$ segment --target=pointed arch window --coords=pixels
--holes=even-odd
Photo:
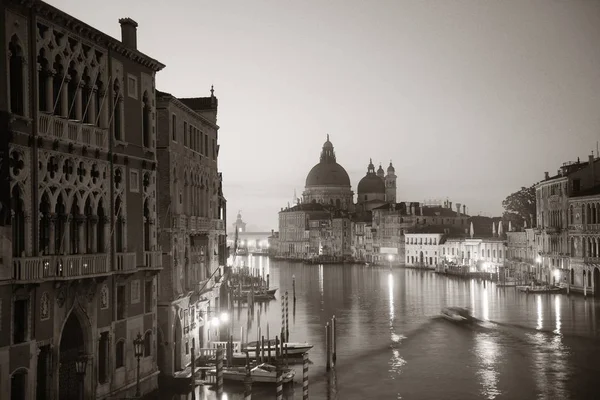
[[[149,331],[147,331],[144,336],[144,357],[150,357],[152,354],[151,350],[152,348],[152,333]]]
[[[151,146],[151,108],[150,99],[147,91],[145,91],[143,97],[143,111],[142,120],[143,142],[143,146],[147,148]]]
[[[113,86],[113,122],[113,128],[114,136],[116,140],[123,140],[122,127],[121,101],[120,86],[120,82],[116,78]]]
[[[65,225],[67,220],[66,208],[61,194],[58,199],[55,209],[56,216],[55,223],[55,228],[54,230],[55,238],[54,248],[55,254],[64,254],[64,237],[66,233]]]
[[[125,226],[124,219],[122,213],[122,203],[120,197],[117,197],[115,204],[115,210],[117,218],[116,217],[115,236],[115,242],[116,252],[124,252],[124,241],[125,233],[124,235]]]
[[[51,222],[50,215],[50,203],[49,198],[47,193],[43,193],[40,205],[40,217],[39,240],[39,251],[45,254],[50,254],[50,226]]]
[[[24,60],[22,50],[19,39],[16,35],[13,35],[10,41],[9,46],[10,55],[9,66],[10,97],[11,111],[13,114],[24,115],[24,95],[25,91],[24,82]]]
[[[82,111],[81,121],[87,123],[93,123],[90,118],[92,114],[89,108],[90,106],[90,102],[92,98],[92,91],[91,89],[92,81],[89,75],[89,71],[86,69],[84,73],[83,80],[83,86],[81,87],[82,95],[81,103]]]
[[[79,208],[77,199],[74,199],[71,209],[71,220],[69,226],[69,234],[70,238],[71,254],[78,254],[80,246],[79,239],[79,235],[78,228],[81,221],[81,213]]]
[[[76,108],[77,92],[80,81],[80,76],[77,72],[75,62],[72,60],[67,71],[69,79],[67,90],[68,104],[68,118],[73,120],[77,120]]]
[[[12,244],[13,246],[12,251],[13,257],[21,257],[22,253],[25,249],[25,226],[24,203],[21,195],[21,191],[16,184],[13,188],[11,195],[12,208],[13,212],[12,223]]]
[[[45,51],[46,50],[42,48],[39,53],[37,58],[38,66],[38,107],[40,111],[45,112],[49,111],[49,106],[47,103],[47,88],[46,81],[48,74],[49,67],[49,63],[46,57]]]
[[[150,251],[150,229],[151,225],[150,220],[150,211],[149,207],[148,200],[145,200],[144,205],[144,247],[145,251]]]
[[[100,200],[97,207],[96,218],[97,218],[96,223],[96,244],[95,249],[97,253],[105,253],[105,235],[104,231],[105,225],[105,219],[104,206],[102,200]]]
[[[61,110],[62,89],[64,73],[65,73],[60,54],[55,57],[53,68],[55,71],[54,75],[52,79],[53,94],[52,101],[52,111],[54,115],[61,115],[62,108]]]

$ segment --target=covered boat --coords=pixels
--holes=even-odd
[[[251,372],[252,381],[256,383],[277,383],[277,368],[271,364],[263,363],[251,368],[250,374]],[[231,367],[223,369],[223,379],[233,381],[244,381],[246,374],[246,367]],[[295,370],[288,368],[284,368],[282,378],[283,383],[287,383],[292,381],[295,375]],[[212,369],[208,371],[208,375],[216,375],[216,369]]]
[[[287,354],[290,356],[297,356],[302,355],[310,350],[314,346],[308,343],[292,342],[285,342],[282,347],[283,347],[284,355],[287,347]],[[260,351],[260,344],[256,341],[252,341],[254,342],[249,342],[245,348],[248,351],[252,354],[256,352],[258,346]],[[271,348],[274,349],[275,347],[275,340],[270,340]],[[265,340],[265,353],[268,347],[269,341]]]

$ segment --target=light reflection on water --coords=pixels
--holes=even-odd
[[[265,337],[268,325],[271,337],[279,333],[281,325],[281,307],[278,297],[287,290],[291,295],[292,275],[295,275],[297,300],[290,324],[291,341],[310,341],[314,346],[310,353],[310,399],[357,399],[386,398],[421,399],[565,399],[594,398],[600,368],[595,360],[600,359],[600,346],[597,340],[595,313],[598,303],[589,297],[521,293],[513,288],[496,288],[494,284],[448,278],[422,271],[345,265],[308,265],[264,259],[261,264],[271,275],[271,286],[279,288],[276,300],[255,310],[255,320],[247,332],[250,338],[257,337],[259,325]],[[324,360],[324,325],[335,313],[338,326],[337,364],[334,371],[326,374]],[[483,321],[472,326],[457,325],[437,317],[443,306],[471,306],[474,316]],[[302,399],[302,367],[297,366],[295,386],[285,389],[284,399]],[[234,314],[233,327],[247,326],[247,312],[246,308]],[[274,389],[255,387],[252,398],[274,398]],[[230,400],[243,399],[243,387],[226,387]],[[197,394],[197,399],[215,398],[208,392]],[[260,266],[260,261],[252,261],[254,265]]]

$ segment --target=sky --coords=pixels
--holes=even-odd
[[[138,22],[138,49],[167,65],[157,76],[157,89],[181,97],[208,96],[212,84],[219,99],[219,168],[222,172],[230,226],[239,209],[252,230],[277,230],[279,210],[303,192],[307,172],[318,162],[322,145],[329,133],[339,162],[350,175],[353,191],[366,172],[369,158],[386,168],[391,159],[396,169],[398,202],[443,199],[467,205],[469,214],[500,215],[504,197],[543,178],[545,170],[553,174],[565,161],[586,160],[600,138],[600,1],[590,0],[455,0],[377,0],[373,1],[343,0],[174,0],[102,0],[100,8],[80,0],[49,0],[51,4],[116,38],[121,38],[118,18],[129,17]]]

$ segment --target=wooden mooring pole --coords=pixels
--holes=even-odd
[[[294,304],[296,301],[296,296],[295,279],[295,275],[293,275],[292,278],[293,282],[292,280],[293,297]]]
[[[331,329],[330,324],[328,321],[325,328],[326,342],[326,370],[330,370],[331,368]]]
[[[288,313],[289,307],[288,297],[288,293],[286,290],[285,295],[285,328],[286,326],[285,333],[285,343],[289,342],[289,311]]]
[[[244,394],[244,400],[251,400],[252,394],[252,382],[250,364],[249,353],[247,350],[246,355],[246,375],[244,379],[244,385],[245,389]]]
[[[216,348],[216,376],[217,394],[217,398],[221,400],[223,393],[223,348]]]
[[[283,398],[283,373],[282,369],[281,360],[276,361],[276,399],[278,400],[282,400]]]
[[[303,400],[308,400],[308,390],[309,384],[308,379],[308,373],[309,363],[308,352],[307,352],[303,354]]]
[[[336,331],[337,333],[336,325],[337,327],[336,319],[335,315],[333,315],[332,320],[332,333],[331,331],[332,337],[332,360],[334,365],[335,365],[336,359],[336,346],[337,338]]]

